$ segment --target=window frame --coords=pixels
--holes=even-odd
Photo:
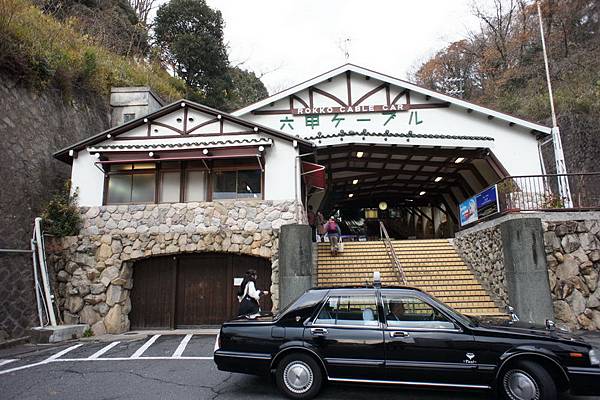
[[[375,293],[351,294],[344,293],[340,294],[335,293],[327,296],[310,322],[310,327],[344,328],[342,329],[374,329],[381,330],[384,326],[381,319],[380,295],[374,292]],[[352,325],[334,324],[318,323],[318,318],[322,310],[328,303],[331,298],[350,297],[365,297],[372,296],[375,301],[377,316],[377,325]]]
[[[213,187],[214,173],[219,172],[236,171],[236,192],[237,190],[237,172],[244,171],[256,171],[260,172],[260,196],[256,198],[246,198],[218,199],[215,201],[241,200],[264,200],[265,196],[265,181],[264,160],[262,170],[259,165],[254,165],[250,163],[241,163],[238,165],[221,165],[212,161],[207,162],[208,167],[195,165],[192,166],[190,161],[166,161],[169,163],[178,163],[177,167],[164,167],[158,158],[154,163],[155,167],[151,169],[145,169],[135,170],[135,162],[114,163],[108,166],[109,170],[104,172],[104,182],[102,206],[114,205],[159,204],[191,203],[199,201],[186,201],[186,196],[188,172],[193,171],[205,171],[205,202],[213,202]],[[154,175],[154,197],[153,201],[147,202],[131,202],[113,203],[109,202],[109,181],[111,176],[118,175],[133,175],[138,174]],[[175,202],[165,202],[161,201],[161,194],[164,172],[179,172],[180,176],[180,184],[179,201]],[[114,165],[132,165],[132,169],[126,170],[111,170]],[[131,191],[129,197],[131,200]]]
[[[436,332],[458,332],[462,334],[463,330],[460,324],[452,317],[432,304],[423,297],[408,293],[402,294],[381,293],[381,304],[383,311],[383,324],[385,329],[395,331]],[[427,305],[433,310],[436,311],[450,322],[455,328],[443,328],[423,327],[389,326],[386,312],[385,301],[386,296],[400,298],[410,298],[418,300]]]

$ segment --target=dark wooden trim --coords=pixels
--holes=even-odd
[[[227,132],[223,133],[217,132],[212,133],[192,134],[185,135],[185,137],[191,137],[189,138],[197,137],[201,137],[216,136],[225,135],[229,136],[246,135],[257,134],[253,131],[239,131],[237,132]],[[154,136],[149,138],[145,137],[120,137],[112,141],[114,142],[134,140],[165,139],[180,138],[182,135],[167,135],[163,136]],[[98,151],[102,153],[102,150]]]
[[[307,108],[308,108],[308,104],[302,99],[298,96],[294,94],[295,95],[291,95],[291,99],[293,100],[297,100],[299,102]],[[295,107],[291,106],[290,108],[290,110]],[[292,104],[293,106],[293,103]]]
[[[292,114],[292,110],[255,110],[257,111],[252,111],[252,114],[257,115],[277,115],[288,114]]]
[[[376,87],[365,94],[356,101],[352,106],[354,107],[358,105],[363,101],[368,98],[382,89],[386,87],[386,85],[385,83]]]
[[[219,131],[220,129],[219,133],[222,134],[223,134],[224,128],[224,121],[222,117],[219,121],[220,121],[220,126]]]
[[[348,101],[347,99],[347,104],[352,104],[351,85],[351,71],[347,70],[349,71],[346,71],[346,79],[347,93]]]
[[[184,110],[183,133],[186,134],[187,134],[187,130],[188,116],[188,107],[185,107]]]
[[[104,206],[107,205],[108,195],[108,189],[109,177],[107,173],[104,173],[103,176],[104,180],[103,191],[102,205]]]
[[[155,121],[153,121],[152,124],[172,130],[180,134],[181,135],[183,135],[184,132],[183,131],[179,129],[163,123]]]
[[[309,97],[309,108],[313,108],[314,104],[313,93],[313,87],[309,87],[308,89]]]
[[[438,103],[420,104],[405,104],[405,109],[409,110],[412,109],[423,109],[444,108],[448,108],[450,107],[450,103],[446,102],[442,102]]]
[[[407,90],[406,95],[406,104],[411,104],[410,94],[411,94],[410,90]]]
[[[175,329],[176,327],[177,298],[178,286],[179,261],[179,259],[177,256],[172,256],[171,262],[173,263],[171,270],[172,270],[172,281],[171,286],[172,284],[171,297],[171,314],[169,323],[171,329]]]
[[[388,84],[386,84],[386,102],[389,108],[391,100],[390,99],[390,85]]]
[[[396,103],[402,96],[406,94],[408,99],[409,94],[408,96],[409,91],[408,89],[404,89],[395,96],[391,103],[392,104],[396,104]],[[407,101],[407,103],[410,103],[410,101]]]
[[[331,99],[335,101],[342,106],[347,106],[342,100],[335,96],[318,88],[314,87],[316,88],[313,88],[313,92],[320,94]]]
[[[214,123],[218,121],[218,120],[215,116],[215,118],[208,120],[188,130],[187,133],[188,135],[192,133],[194,131],[204,126]]]
[[[149,121],[147,124],[147,137],[150,138],[151,136],[151,124]],[[113,140],[114,142],[117,138],[113,138]],[[127,139],[125,138],[118,138],[120,139]],[[134,138],[133,136],[132,139]]]

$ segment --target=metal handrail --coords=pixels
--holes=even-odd
[[[407,283],[405,275],[403,269],[392,244],[386,228],[382,221],[379,221],[380,227],[380,236],[382,241],[384,242],[385,246],[398,278],[401,284],[406,285]]]

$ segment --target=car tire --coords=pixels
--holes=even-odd
[[[309,355],[298,353],[294,353],[284,357],[278,365],[276,372],[276,383],[279,389],[288,397],[292,399],[310,399],[317,395],[321,388],[323,380],[323,375],[320,367],[316,361]]]
[[[498,383],[501,389],[504,398],[508,400],[557,400],[558,396],[557,388],[551,376],[546,369],[537,363],[530,361],[519,361],[506,369],[502,374]]]

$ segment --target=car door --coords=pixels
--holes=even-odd
[[[305,341],[321,355],[326,365],[329,377],[335,379],[382,379],[384,375],[384,344],[382,327],[376,294],[374,290],[354,292],[338,292],[332,291],[313,321],[305,330]]]
[[[476,369],[477,365],[476,355],[471,351],[474,347],[474,338],[454,321],[423,298],[411,293],[382,290],[383,312],[385,316],[384,334],[386,362],[385,366],[387,379],[391,380],[430,386],[475,385],[477,381]]]

